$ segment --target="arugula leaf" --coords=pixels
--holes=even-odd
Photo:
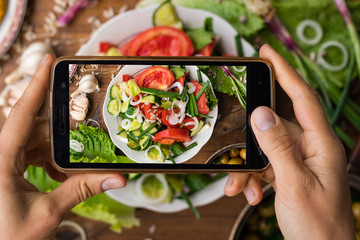
[[[210,80],[215,91],[223,93],[229,94],[230,96],[235,94],[231,80],[226,75],[219,66],[198,66],[198,67],[209,79]]]
[[[195,51],[198,51],[202,49],[207,45],[211,43],[213,38],[215,37],[215,34],[207,31],[202,28],[197,28],[195,29],[191,29],[186,31],[186,33],[190,38],[192,41],[194,45]]]

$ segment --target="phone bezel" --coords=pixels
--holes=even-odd
[[[275,105],[274,88],[274,71],[270,62],[266,59],[253,57],[249,58],[233,57],[112,57],[90,56],[76,56],[74,57],[61,57],[56,60],[53,65],[51,75],[50,98],[50,117],[51,149],[51,158],[53,166],[59,171],[64,172],[103,171],[144,172],[170,172],[179,173],[200,172],[204,173],[213,172],[257,172],[265,170],[269,165],[269,161],[258,146],[257,142],[251,130],[249,118],[253,110],[258,106],[267,106],[274,109]],[[69,73],[68,64],[131,64],[154,65],[232,65],[247,66],[247,111],[246,115],[247,119],[246,128],[252,134],[246,133],[247,152],[247,156],[253,155],[260,159],[262,164],[251,165],[189,164],[161,164],[155,163],[137,164],[135,168],[133,163],[124,164],[114,163],[70,163],[69,158],[69,122],[65,123],[61,119],[69,119],[69,81],[65,81],[66,86],[64,90],[64,79],[69,79]],[[57,126],[61,126],[61,124],[68,124],[65,135],[59,134]],[[253,79],[260,79],[261,83],[258,81],[249,81],[250,77]],[[59,117],[59,110],[65,115]],[[250,91],[258,93],[256,94],[249,94]]]

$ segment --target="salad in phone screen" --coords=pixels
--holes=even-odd
[[[220,118],[218,106],[221,102],[216,94],[223,95],[214,91],[213,82],[217,87],[230,85],[238,99],[232,96],[233,101],[239,108],[246,109],[246,66],[190,65],[164,65],[160,66],[132,64],[125,65],[95,64],[69,64],[70,83],[69,87],[70,127],[70,163],[139,163],[202,164],[207,163],[209,156],[199,153],[201,149],[205,147],[210,155],[219,149],[237,141],[236,136],[225,135],[228,140],[213,139],[213,134],[216,123]],[[241,161],[233,161],[232,164],[246,164],[246,155],[243,149],[242,154],[238,156]],[[215,163],[226,163],[220,157]],[[213,144],[207,144],[213,140],[215,148]]]

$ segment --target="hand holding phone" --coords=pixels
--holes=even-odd
[[[238,171],[258,171],[266,168],[268,164],[266,157],[260,151],[248,125],[248,118],[254,108],[261,105],[273,107],[273,73],[270,66],[265,60],[253,58],[94,58],[76,57],[59,59],[54,65],[52,91],[52,147],[55,166],[62,170],[119,170],[131,172],[160,172],[169,171],[178,172],[199,171],[203,172]],[[220,101],[213,89],[227,92],[235,96],[231,101],[243,110],[242,117],[233,123],[242,122],[243,126],[240,130],[217,138],[211,135],[219,118],[218,112],[226,98],[219,93]],[[209,164],[208,159],[216,150],[236,142],[246,144],[246,161],[232,162],[236,164]],[[95,127],[80,123],[86,119],[86,123],[96,123]],[[240,131],[245,128],[248,130],[246,135]],[[221,109],[224,114],[232,109]]]

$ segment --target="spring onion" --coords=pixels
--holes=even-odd
[[[138,97],[139,95],[139,99],[138,100],[134,102],[132,97],[132,99],[130,99],[130,105],[135,106],[137,106],[140,102],[141,104],[142,97],[143,96],[139,94]]]
[[[330,71],[340,71],[344,69],[348,62],[348,57],[349,59],[348,52],[344,45],[339,42],[335,41],[327,41],[320,46],[317,56],[317,60],[320,65],[326,69]],[[336,47],[340,49],[342,53],[343,57],[343,61],[338,65],[333,65],[327,62],[324,57],[323,54],[328,47]]]
[[[129,129],[131,124],[131,120],[129,119],[124,119],[123,121],[122,119],[121,126],[124,130],[128,130]]]
[[[169,90],[176,87],[179,89],[179,94],[181,94],[182,93],[184,88],[181,84],[180,82],[176,82],[174,83],[166,89]]]
[[[191,144],[184,149],[187,151],[197,146],[197,142],[195,142]]]
[[[199,100],[199,99],[202,94],[206,89],[209,85],[210,83],[210,81],[206,81],[202,87],[201,89],[196,96],[196,101]]]
[[[86,149],[85,148],[83,144],[83,143],[80,142],[76,140],[71,139],[73,140],[70,140],[70,149],[74,150],[73,151],[81,153],[82,152]]]
[[[196,88],[194,84],[190,82],[185,85],[188,87],[187,93],[191,93],[190,94],[195,92],[196,90]]]
[[[193,212],[197,219],[200,219],[201,218],[200,215],[196,209],[193,205],[188,196],[183,189],[182,191],[181,189],[181,195],[184,200],[185,200],[189,207],[192,212]]]
[[[235,36],[235,40],[237,51],[238,57],[242,57],[244,56],[243,51],[242,43],[241,41],[241,37],[239,34]]]
[[[204,82],[203,81],[202,76],[202,74],[200,70],[201,69],[197,69],[198,81],[200,83]]]
[[[323,31],[319,23],[313,20],[307,19],[299,23],[296,29],[296,33],[299,39],[304,43],[308,45],[315,45],[318,43],[319,43],[323,36]],[[308,27],[312,28],[315,32],[316,36],[310,39],[306,37],[304,32],[307,27]]]
[[[143,93],[152,94],[159,97],[164,98],[168,97],[171,98],[176,98],[180,99],[184,96],[182,95],[177,93],[164,91],[160,90],[153,89],[149,88],[146,88],[142,87],[141,89]]]

